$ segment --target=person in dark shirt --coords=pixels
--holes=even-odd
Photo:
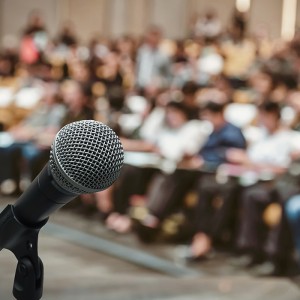
[[[78,44],[78,42],[74,26],[71,21],[68,21],[64,23],[58,35],[57,41],[58,45],[63,45],[67,47],[71,47]]]
[[[201,113],[201,119],[209,121],[213,125],[213,130],[208,139],[199,152],[199,155],[195,157],[186,157],[179,167],[190,169],[205,168],[205,170],[208,166],[210,171],[215,171],[220,164],[227,162],[229,158],[227,154],[228,150],[233,148],[238,149],[246,149],[246,141],[240,128],[239,128],[225,120],[224,115],[225,104],[217,103],[209,100],[202,108]]]
[[[194,236],[190,251],[190,255],[194,258],[198,258],[206,255],[211,250],[213,241],[221,239],[225,228],[230,227],[230,220],[234,219],[235,208],[235,200],[237,193],[238,186],[236,180],[232,178],[228,178],[226,184],[217,182],[216,173],[210,174],[208,173],[201,176],[196,185],[196,189],[198,197],[197,202],[197,206],[195,212],[195,227],[196,233]],[[230,162],[229,150],[236,149],[246,149],[246,141],[241,131],[241,129],[226,121],[224,117],[224,110],[225,106],[221,104],[212,102],[208,102],[203,108],[202,118],[208,120],[212,123],[214,128],[206,143],[199,153],[203,161],[202,169],[212,171],[216,171],[218,167],[223,163]]]
[[[215,131],[210,135],[208,140],[204,147],[201,149],[200,154],[204,160],[204,161],[212,163],[218,165],[226,161],[227,160],[226,156],[226,152],[231,145],[233,145],[237,148],[245,149],[245,140],[239,128],[229,123],[225,123],[223,127]]]
[[[223,112],[224,110],[224,105],[212,102],[209,102],[203,107],[202,118],[206,119],[212,123],[214,128],[206,143],[200,151],[200,155],[203,159],[205,163],[210,164],[216,167],[222,163],[227,162],[227,150],[230,148],[246,149],[246,142],[240,128],[237,127],[232,124],[225,121]]]
[[[156,178],[148,195],[147,205],[148,215],[142,220],[138,220],[137,233],[142,240],[147,241],[154,235],[149,234],[149,229],[157,230],[164,219],[179,208],[183,206],[184,199],[188,191],[196,187],[198,197],[197,206],[195,210],[195,222],[196,232],[202,233],[203,228],[209,228],[215,231],[228,219],[230,211],[231,203],[225,199],[223,203],[228,202],[224,207],[224,213],[220,213],[220,222],[217,222],[218,228],[212,227],[212,222],[216,221],[210,208],[212,199],[211,193],[217,193],[229,195],[236,188],[236,184],[229,182],[225,185],[221,185],[216,182],[215,175],[215,171],[219,165],[228,161],[227,155],[227,151],[234,148],[246,149],[246,142],[244,136],[239,128],[227,122],[224,117],[224,111],[225,105],[209,101],[202,109],[202,118],[212,122],[213,130],[207,141],[200,151],[198,155],[191,157],[186,157],[178,166],[177,170],[172,174],[161,174]],[[193,256],[201,256],[207,252],[210,248],[210,232],[207,231],[206,245],[198,252],[197,238],[191,247]],[[207,187],[210,191],[205,191]],[[207,197],[202,196],[206,193]],[[145,235],[145,227],[147,234]]]
[[[183,102],[186,106],[188,111],[189,117],[189,119],[198,119],[199,117],[199,107],[197,103],[197,93],[199,89],[199,88],[198,84],[193,81],[187,81],[183,86],[181,90],[182,92],[183,98]]]

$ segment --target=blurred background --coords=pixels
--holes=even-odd
[[[38,1],[0,0],[0,208],[17,199],[47,163],[52,142],[59,129],[71,122],[93,118],[108,125],[120,136],[125,152],[124,166],[118,180],[107,190],[94,194],[82,195],[53,215],[41,234],[40,255],[45,264],[45,299],[241,299],[298,299],[300,294],[299,258],[300,250],[300,4],[298,0],[85,0]],[[10,299],[16,261],[7,251],[0,252],[0,294],[3,299]]]

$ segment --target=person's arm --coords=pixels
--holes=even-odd
[[[229,163],[241,166],[241,170],[240,168],[241,173],[244,173],[246,169],[247,170],[252,170],[258,172],[262,172],[267,171],[272,173],[275,175],[284,173],[287,169],[286,167],[273,165],[269,163],[258,163],[251,161],[246,151],[242,149],[236,149],[236,148],[228,149],[228,150],[226,154],[228,162]]]
[[[199,169],[203,166],[204,162],[204,161],[201,156],[197,155],[185,155],[179,163],[178,162],[177,168],[182,169],[187,169],[194,170]]]
[[[36,136],[35,135],[34,141],[37,146],[44,148],[49,148],[51,145],[54,139],[60,128],[57,126],[50,126],[48,127],[40,130]]]
[[[151,152],[155,152],[156,150],[156,146],[151,143],[141,140],[137,140],[125,138],[121,138],[121,141],[125,151],[132,151]]]
[[[244,165],[250,165],[251,163],[251,162],[245,149],[231,148],[229,149],[227,149],[226,154],[225,153],[228,164],[229,163]]]
[[[229,127],[219,138],[220,140],[219,145],[214,149],[206,154],[208,159],[216,162],[220,164],[222,163],[229,162],[242,163],[246,163],[247,159],[246,148],[246,142],[245,138],[240,129],[234,128]]]
[[[31,126],[27,125],[24,123],[17,125],[8,130],[11,135],[12,135],[15,140],[20,141],[24,141],[24,142],[32,140],[36,135],[38,131],[38,129]]]

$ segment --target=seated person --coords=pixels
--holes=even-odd
[[[58,89],[56,83],[44,83],[44,95],[37,107],[28,118],[19,124],[11,128],[8,132],[10,135],[12,142],[11,144],[1,148],[1,153],[2,157],[5,156],[4,164],[2,170],[9,170],[11,167],[18,170],[14,170],[16,182],[20,179],[20,166],[10,166],[13,162],[13,157],[10,158],[10,155],[15,155],[16,151],[21,153],[21,155],[24,159],[28,167],[26,170],[31,180],[39,173],[39,161],[44,152],[49,150],[51,144],[55,135],[60,127],[66,111],[64,106],[59,103],[57,95]],[[21,164],[19,160],[17,164]]]
[[[247,264],[251,266],[262,263],[267,259],[272,261],[275,273],[280,269],[279,265],[284,259],[283,254],[278,247],[266,251],[267,243],[268,231],[263,219],[263,214],[266,208],[269,204],[274,202],[281,203],[286,200],[278,187],[280,176],[286,172],[295,155],[300,149],[299,134],[289,129],[285,128],[281,125],[281,110],[279,104],[266,101],[259,108],[259,120],[262,125],[262,133],[259,139],[250,146],[247,152],[238,151],[236,150],[229,153],[232,160],[244,166],[246,170],[251,170],[257,174],[257,182],[244,189],[240,202],[242,215],[240,217],[237,241],[237,246],[240,252],[249,254],[251,258]]]
[[[160,168],[165,167],[159,163],[161,157],[171,169],[175,167],[177,162],[180,161],[183,155],[188,152],[195,153],[207,137],[210,128],[209,124],[195,120],[189,121],[189,110],[184,103],[171,101],[164,107],[156,108],[154,112],[149,116],[140,130],[140,135],[144,138],[141,140],[122,139],[125,150],[132,150],[152,153],[158,158],[156,166],[136,165],[137,156],[142,154],[133,153],[134,162],[125,160],[125,164],[122,170],[121,176],[115,185],[114,198],[114,209],[118,214],[125,215],[130,205],[130,200],[133,195],[144,195],[154,174],[158,173]],[[111,220],[114,217],[110,217],[107,221],[108,227],[113,227]],[[156,114],[159,109],[159,116]],[[154,124],[150,125],[154,120]]]
[[[62,88],[62,95],[63,101],[67,108],[67,112],[62,121],[62,127],[72,122],[84,120],[93,119],[94,113],[93,105],[91,102],[91,93],[89,87],[83,84],[73,80],[70,80],[63,83]]]
[[[187,192],[197,183],[197,187],[205,176],[202,172],[214,173],[218,166],[223,163],[228,161],[227,153],[231,149],[246,149],[246,141],[240,129],[226,121],[224,117],[224,112],[225,104],[209,101],[204,106],[202,112],[202,118],[211,122],[213,129],[206,142],[200,150],[198,155],[186,156],[178,165],[177,169],[174,173],[167,175],[161,175],[155,187],[150,190],[148,196],[147,207],[149,214],[140,222],[142,226],[154,229],[159,228],[161,222],[177,208],[183,206],[183,199]],[[208,236],[202,234],[203,230],[197,229],[198,235],[196,233],[192,248],[193,252],[192,256],[200,256],[209,250],[208,244],[210,244]],[[202,207],[196,210],[196,215],[195,217],[196,227],[200,226],[203,210],[209,215],[210,213],[206,208]],[[205,238],[205,247],[202,246],[203,239],[197,239],[200,236]],[[208,202],[212,199],[202,199],[197,202]],[[207,174],[209,181],[216,175]],[[201,244],[201,248],[199,251],[199,244]],[[215,191],[217,184],[213,188]]]

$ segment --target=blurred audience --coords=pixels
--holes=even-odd
[[[216,222],[211,215],[214,213],[210,207],[213,200],[210,194],[217,193],[219,186],[215,179],[215,175],[212,175],[219,165],[228,161],[227,151],[233,148],[246,148],[246,142],[241,130],[235,126],[225,121],[224,116],[224,112],[225,104],[210,101],[203,106],[201,115],[202,119],[209,121],[212,125],[213,129],[205,142],[198,145],[198,154],[185,152],[178,162],[177,169],[171,174],[163,174],[158,177],[148,195],[147,206],[148,214],[144,219],[140,220],[142,230],[146,227],[154,228],[157,231],[165,218],[166,218],[178,208],[183,206],[185,197],[188,191],[196,187],[199,200],[196,201],[198,205],[195,209],[194,219],[196,224],[195,229],[197,233],[194,238],[191,251],[193,257],[200,257],[207,253],[210,249],[211,242],[207,228],[211,231]],[[140,235],[143,240],[144,234],[141,230]],[[221,194],[225,191],[226,187],[223,187]],[[205,191],[208,197],[204,197]],[[210,182],[209,186],[206,184]]]
[[[139,135],[143,140],[135,140],[134,145],[132,140],[123,142],[125,149],[131,146],[131,150],[143,152],[138,155],[143,155],[145,161],[150,162],[154,154],[165,159],[165,169],[174,169],[177,163],[181,161],[184,155],[194,155],[205,141],[210,130],[206,123],[194,120],[190,121],[188,107],[182,102],[169,101],[165,106],[155,108],[146,119],[139,131]],[[122,214],[127,213],[130,206],[130,200],[132,196],[144,195],[152,178],[159,173],[157,168],[150,167],[134,166],[137,159],[133,157],[132,165],[125,165],[115,190],[114,199],[114,204],[115,212]],[[108,218],[111,229],[113,226]]]
[[[5,153],[5,159],[3,162],[3,170],[8,170],[13,169],[14,177],[16,184],[16,188],[18,191],[22,172],[31,180],[33,180],[39,172],[41,167],[40,161],[48,151],[55,135],[61,126],[65,115],[65,107],[59,102],[58,91],[58,85],[54,82],[45,82],[43,85],[43,90],[44,94],[35,109],[26,119],[12,127],[8,131],[11,141],[7,146],[2,145],[1,152]],[[15,156],[18,151],[23,159],[20,165],[16,166]]]
[[[183,237],[188,246],[190,258],[206,258],[214,247],[229,245],[243,257],[247,254],[249,265],[270,261],[278,266],[292,258],[285,240],[291,231],[298,251],[299,238],[298,179],[300,147],[299,134],[299,77],[300,38],[298,32],[291,42],[272,40],[267,30],[261,26],[255,33],[248,33],[248,15],[234,11],[228,24],[223,24],[215,11],[210,10],[194,18],[190,36],[179,40],[165,39],[161,28],[151,25],[142,38],[126,35],[113,39],[95,35],[87,44],[82,43],[71,21],[64,23],[55,37],[50,37],[42,15],[36,11],[30,14],[18,47],[12,42],[6,42],[0,52],[0,173],[1,193],[19,192],[21,179],[33,179],[47,160],[50,145],[59,128],[71,122],[86,119],[94,119],[107,123],[119,134],[125,149],[125,164],[119,180],[106,191],[81,197],[84,205],[98,210],[108,228],[123,233],[133,229],[144,242],[170,234],[169,220],[173,223],[171,233]]]
[[[290,129],[284,128],[281,123],[281,110],[279,104],[274,102],[265,102],[259,106],[259,122],[262,129],[260,137],[248,147],[247,151],[243,153],[232,152],[228,155],[232,156],[233,160],[247,166],[247,169],[251,169],[254,173],[252,177],[253,183],[249,182],[249,187],[245,188],[240,197],[241,212],[237,240],[237,245],[240,252],[250,254],[251,258],[247,264],[252,266],[263,262],[269,259],[274,265],[272,272],[277,273],[286,254],[279,245],[280,241],[273,247],[268,247],[267,243],[268,239],[268,227],[264,220],[263,216],[268,205],[275,203],[280,205],[286,201],[281,195],[291,192],[289,185],[284,187],[285,191],[282,194],[276,182],[276,177],[286,172],[291,164],[292,160],[299,157],[300,144],[299,133],[294,132]],[[260,178],[255,178],[256,171]]]

